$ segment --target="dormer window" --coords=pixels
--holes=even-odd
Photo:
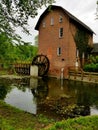
[[[62,15],[60,15],[59,20],[60,23],[62,23],[63,19]]]
[[[55,18],[51,17],[51,19],[50,23],[51,21],[50,25],[54,25],[54,19]]]
[[[62,38],[63,36],[63,28],[60,28],[59,31],[59,38]]]
[[[46,26],[46,23],[44,21],[43,23],[43,28],[47,27]]]

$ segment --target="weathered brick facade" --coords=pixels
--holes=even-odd
[[[76,63],[76,50],[77,52],[76,45],[74,40],[74,36],[78,27],[81,26],[87,30],[87,32],[89,35],[89,44],[91,44],[92,46],[93,40],[93,32],[86,25],[82,23],[76,18],[68,12],[61,7],[57,6],[52,6],[49,12],[48,7],[45,11],[41,16],[35,28],[37,30],[39,30],[39,49],[38,53],[46,55],[49,59],[50,63],[50,66],[49,75],[59,77],[63,74],[65,78],[67,78],[68,72],[68,68],[71,67],[75,67]],[[58,33],[62,33],[63,36],[59,37],[60,34]],[[63,28],[63,32],[62,31],[60,32],[60,28]]]

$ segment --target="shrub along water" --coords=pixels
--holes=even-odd
[[[90,63],[85,65],[84,64],[83,70],[89,72],[98,72],[98,56],[94,57],[95,56],[90,56]]]
[[[94,64],[95,63],[90,63],[92,64],[88,64],[84,66],[84,71],[91,72],[98,72],[98,63]]]

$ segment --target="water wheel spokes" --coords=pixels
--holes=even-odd
[[[49,70],[49,66],[50,64],[49,63],[49,59],[44,55],[38,55],[35,57],[34,58],[32,62],[33,65],[37,65],[38,67],[38,75],[41,76],[45,76],[43,75],[47,74],[48,70]]]

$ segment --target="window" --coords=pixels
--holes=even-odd
[[[62,38],[63,36],[63,28],[60,28],[59,31],[59,38]]]
[[[54,25],[54,18],[52,16],[50,25]]]
[[[62,23],[63,19],[62,15],[60,15],[59,20],[60,23]]]
[[[47,23],[43,22],[43,28],[45,28],[46,24]]]
[[[61,47],[58,47],[57,50],[57,55],[60,56],[61,54],[61,50],[62,52]]]
[[[80,50],[76,49],[76,58],[80,57],[79,56],[79,51]]]

